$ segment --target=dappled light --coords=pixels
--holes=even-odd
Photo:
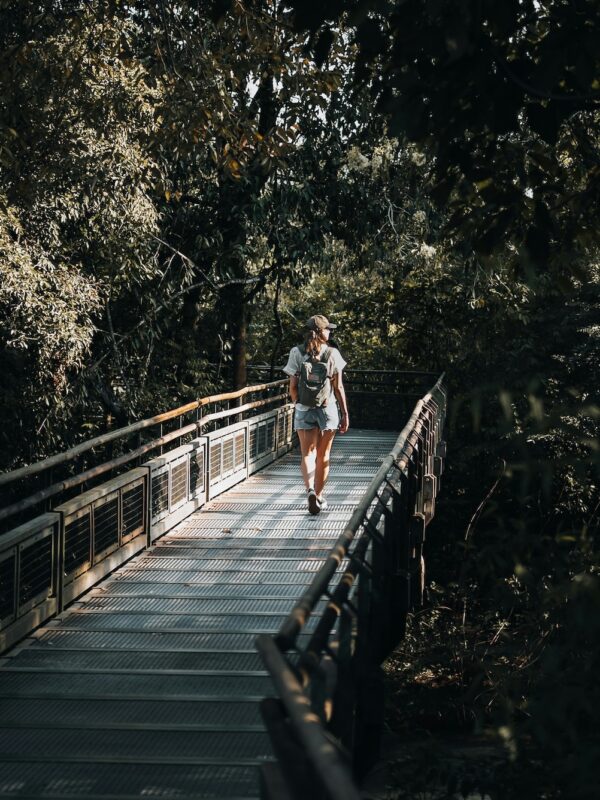
[[[339,788],[379,798],[500,797],[506,800],[594,800],[597,790],[600,495],[600,6],[597,0],[251,2],[247,0],[2,0],[0,18],[0,647],[17,654],[1,660],[0,795],[185,797],[218,796],[226,774],[231,797],[257,797],[256,764],[264,761],[262,800],[274,800],[285,762],[295,796],[345,800]],[[330,374],[341,422],[300,430],[308,443],[302,464],[297,453],[298,392],[310,321],[320,317],[340,371]],[[287,671],[283,692],[266,705],[270,738],[256,709],[273,684],[255,651],[255,637],[272,638]],[[97,735],[96,778],[88,776],[92,729]],[[300,346],[300,367],[284,372],[287,355]],[[91,723],[84,714],[86,684],[91,692]],[[221,720],[213,703],[226,683]],[[135,773],[126,760],[137,758],[149,773]],[[238,750],[228,749],[225,731],[232,729]]]

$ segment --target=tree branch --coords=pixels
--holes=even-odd
[[[595,93],[587,95],[576,94],[568,95],[557,94],[534,86],[521,78],[512,70],[504,59],[497,55],[493,59],[509,79],[523,90],[527,94],[542,99],[552,100],[558,102],[580,104],[585,107],[592,108],[596,108],[600,103],[600,93]]]

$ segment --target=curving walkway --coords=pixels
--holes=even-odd
[[[259,715],[258,701],[273,691],[252,643],[257,633],[275,633],[344,527],[384,455],[392,448],[396,435],[374,431],[352,431],[335,439],[326,512],[316,517],[307,515],[297,453],[291,453],[216,499],[161,538],[153,548],[139,555],[0,661],[0,798],[135,798],[258,798],[258,762],[270,758],[270,746]]]

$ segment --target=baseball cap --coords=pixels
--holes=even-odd
[[[325,316],[317,314],[312,316],[306,323],[306,326],[309,330],[318,331],[326,329],[333,330],[337,328],[337,325],[329,322],[329,320]]]

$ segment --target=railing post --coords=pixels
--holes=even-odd
[[[375,588],[373,578],[375,566],[383,552],[383,543],[373,536],[369,547],[372,569],[361,573],[358,582],[358,597],[357,644],[354,675],[354,718],[353,755],[353,772],[359,782],[364,777],[376,762],[380,753],[385,711],[385,702],[383,676],[376,650],[378,643],[378,613],[381,609],[378,592],[382,587]]]
[[[353,655],[354,633],[354,617],[347,608],[343,607],[340,615],[338,633],[337,664],[337,678],[333,700],[333,713],[329,727],[332,733],[349,753],[354,752],[355,736],[356,661]]]
[[[44,489],[52,485],[54,477],[54,471],[52,467],[43,473],[43,479]],[[51,497],[49,497],[43,502],[43,507],[44,511],[48,512],[52,511],[53,501]]]
[[[385,536],[388,543],[388,606],[387,623],[380,653],[381,660],[385,659],[404,636],[406,627],[406,617],[410,607],[411,576],[409,566],[410,551],[409,536],[410,494],[410,476],[400,471],[394,483],[390,514],[386,519]]]
[[[410,545],[412,553],[410,569],[411,575],[410,598],[410,607],[413,609],[421,606],[423,602],[424,589],[425,585],[425,563],[423,555],[423,544],[425,540],[425,530],[426,526],[425,515],[421,513],[415,513],[410,520],[409,534],[410,538]]]
[[[243,405],[244,401],[243,396],[239,396],[241,397],[235,398],[232,402],[231,400],[233,408]],[[243,413],[233,416],[233,422],[236,423],[243,421]]]
[[[64,512],[60,512],[60,521],[58,526],[57,547],[56,557],[57,563],[55,568],[57,595],[57,613],[61,613],[64,609],[64,590],[65,566],[65,529]]]
[[[365,671],[357,678],[356,687],[356,710],[353,770],[356,780],[360,783],[379,759],[385,718],[385,692],[383,671],[380,665],[371,660],[365,666]]]
[[[384,512],[384,523],[383,532],[380,537],[373,537],[371,541],[371,566],[372,574],[370,578],[370,603],[368,627],[370,643],[369,651],[378,663],[382,660],[379,656],[383,649],[388,621],[389,610],[389,575],[390,565],[388,560],[389,554],[390,536],[389,523],[390,509],[386,508]]]
[[[298,743],[280,700],[273,698],[266,698],[260,702],[260,711],[271,740],[277,761],[261,765],[260,776],[260,800],[327,800],[322,788],[316,779],[314,770],[305,753]]]

